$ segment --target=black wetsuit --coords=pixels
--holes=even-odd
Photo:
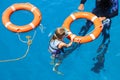
[[[118,15],[118,0],[96,0],[96,5],[94,9],[93,8],[92,13],[99,17],[104,17],[109,18],[109,19]],[[88,31],[90,27],[90,25],[91,27],[93,23],[91,21],[87,21],[85,27],[84,25],[79,33],[79,35],[83,35],[82,36],[86,34]],[[88,0],[81,0],[81,4],[86,4],[84,3]],[[106,26],[110,28],[111,20],[109,24],[110,25]]]
[[[105,15],[107,14],[103,15],[108,18],[114,17],[114,16],[118,15],[118,0],[96,0],[96,7],[93,9],[93,13],[96,13],[97,16],[97,14],[98,13],[94,12],[94,10],[100,9],[104,12],[101,13],[108,11],[107,12],[109,11],[109,14]],[[81,0],[81,4],[86,4],[84,3],[88,0]],[[101,12],[101,11],[100,10],[100,12]]]
[[[103,28],[102,32],[103,38],[102,42],[98,48],[97,51],[98,54],[96,58],[93,58],[97,60],[94,66],[91,70],[97,73],[101,72],[100,71],[100,69],[104,68],[105,55],[107,51],[109,43],[110,43],[110,37],[109,30],[111,25],[111,21],[110,18],[112,18],[118,15],[118,0],[96,0],[96,5],[92,12],[93,13],[97,16],[100,17],[106,17],[109,22],[108,22],[104,20],[103,23]],[[87,21],[85,26],[82,27],[79,33],[79,35],[80,35],[84,36],[88,31],[90,27],[90,25],[91,27],[93,23],[91,21]],[[81,4],[83,4],[88,0],[81,0]]]

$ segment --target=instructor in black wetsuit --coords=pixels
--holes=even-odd
[[[100,71],[100,69],[102,69],[104,67],[105,55],[107,51],[109,43],[110,43],[110,36],[109,32],[110,34],[109,30],[111,25],[112,20],[111,22],[111,18],[112,18],[118,15],[118,0],[96,0],[96,5],[94,9],[93,8],[92,13],[99,17],[100,19],[103,23],[103,28],[102,32],[103,38],[102,42],[99,47],[97,51],[98,54],[96,58],[93,58],[97,60],[97,61],[94,65],[94,66],[91,70],[97,73],[101,72]],[[86,24],[83,26],[82,27],[79,33],[79,35],[84,36],[88,31],[92,25],[93,23],[91,21],[87,20]],[[84,10],[84,5],[87,0],[81,0],[81,2],[78,8],[80,10]]]
[[[92,13],[99,17],[101,20],[102,21],[106,19],[109,19],[118,15],[118,0],[96,0],[96,5],[94,9],[93,8]],[[82,36],[86,34],[90,27],[93,23],[91,21],[87,21],[85,27],[84,25],[79,33],[79,35],[83,35]],[[84,5],[87,0],[81,0],[81,2],[78,8],[80,10],[84,10]],[[111,19],[107,26],[109,29],[111,24],[111,23]]]

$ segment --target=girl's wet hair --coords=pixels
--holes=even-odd
[[[62,39],[65,34],[65,29],[62,27],[58,28],[57,28],[51,40],[60,39]]]
[[[57,28],[56,32],[55,30],[55,34],[60,40],[65,34],[65,29],[61,27],[62,28]]]

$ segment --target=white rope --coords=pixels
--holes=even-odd
[[[37,31],[35,29],[33,36],[31,40],[33,41],[36,35]]]
[[[44,33],[44,30],[47,28],[45,27],[41,24],[40,23],[39,27],[41,31],[41,33]]]
[[[13,59],[1,60],[0,61],[1,62],[8,62],[17,61],[23,59],[27,56],[27,55],[29,51],[30,47],[29,44],[25,54],[23,56]]]
[[[17,33],[19,41],[21,41],[23,43],[27,43],[27,41],[22,40],[19,33]]]

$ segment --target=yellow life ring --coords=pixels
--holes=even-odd
[[[15,4],[7,8],[4,12],[2,16],[2,21],[5,27],[9,30],[15,32],[26,32],[31,30],[38,26],[41,20],[41,14],[38,8],[29,3],[17,3],[19,4]],[[17,10],[27,10],[31,11],[34,15],[34,17],[33,21],[29,24],[21,26],[18,26],[12,23],[11,23],[10,19],[10,15],[15,11]]]
[[[75,41],[73,42],[82,43],[86,43],[91,41],[97,38],[100,34],[103,28],[102,25],[102,23],[97,16],[91,13],[87,12],[77,12],[75,13],[74,13],[67,17],[62,26],[68,31],[68,39]],[[70,26],[73,21],[77,19],[79,19],[80,18],[85,18],[93,22],[94,24],[94,31],[93,29],[92,33],[89,34],[84,36],[78,36],[74,34],[70,31]]]

